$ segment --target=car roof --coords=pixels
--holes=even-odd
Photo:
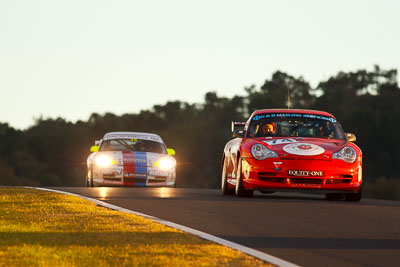
[[[299,109],[260,109],[262,110],[257,110],[252,113],[250,117],[251,117],[258,114],[271,113],[295,113],[310,114],[314,114],[332,117],[335,118],[332,114],[328,113],[329,112],[315,110]]]
[[[119,139],[135,139],[150,140],[162,143],[164,143],[162,139],[159,135],[151,133],[137,132],[108,132],[110,133],[106,133],[102,139],[102,140]]]

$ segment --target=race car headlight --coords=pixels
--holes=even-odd
[[[278,157],[278,156],[276,152],[269,149],[268,148],[261,144],[256,144],[251,147],[251,153],[255,159],[259,160],[263,160],[267,158]]]
[[[168,170],[173,168],[174,166],[175,168],[176,163],[173,159],[166,157],[161,159],[155,163],[155,166],[157,166],[164,170]]]
[[[99,155],[95,160],[95,164],[100,167],[107,167],[113,164],[113,161],[109,156],[105,155]]]
[[[351,147],[347,146],[345,147],[339,151],[332,154],[332,158],[335,159],[340,159],[348,163],[352,163],[356,160],[357,156],[356,150]]]

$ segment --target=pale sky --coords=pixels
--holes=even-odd
[[[22,129],[32,126],[36,117],[62,117],[70,121],[87,120],[92,112],[100,113],[111,112],[118,115],[149,109],[155,104],[164,104],[169,100],[179,100],[194,103],[202,102],[206,92],[215,91],[221,96],[243,95],[245,86],[254,84],[258,87],[278,69],[296,77],[302,76],[314,86],[340,71],[372,70],[375,63],[384,69],[400,69],[400,1],[350,1],[331,1],[207,0],[196,1],[184,0],[109,1],[97,0],[11,0],[0,0],[0,87],[1,93],[0,122]]]

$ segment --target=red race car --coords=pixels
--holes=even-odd
[[[223,155],[222,164],[222,193],[227,194],[235,194],[240,197],[251,197],[255,189],[265,193],[271,193],[277,191],[316,192],[325,194],[326,199],[331,200],[343,198],[347,201],[360,201],[362,195],[361,191],[362,183],[362,152],[353,142],[356,138],[354,134],[344,132],[334,116],[326,112],[309,110],[273,109],[256,110],[246,122],[232,122],[233,139],[226,144]],[[234,130],[238,126],[244,126],[244,130]]]

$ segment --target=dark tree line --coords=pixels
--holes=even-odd
[[[341,123],[345,131],[356,133],[357,143],[363,151],[363,159],[365,188],[367,195],[381,198],[400,199],[400,144],[398,137],[400,130],[400,89],[397,82],[397,70],[382,70],[376,65],[373,71],[361,70],[353,72],[341,72],[325,81],[320,82],[316,89],[301,77],[297,77],[278,71],[259,88],[253,85],[244,89],[244,95],[230,98],[218,96],[215,92],[207,92],[203,103],[194,104],[178,101],[169,102],[164,105],[156,105],[150,110],[145,110],[135,114],[126,114],[119,116],[110,113],[102,114],[93,113],[87,121],[69,122],[61,118],[53,119],[37,119],[34,125],[23,131],[17,130],[6,124],[0,124],[0,184],[5,185],[78,186],[83,186],[86,169],[86,159],[89,154],[89,147],[108,131],[136,131],[153,132],[161,135],[168,146],[175,149],[177,153],[178,169],[177,185],[183,187],[218,188],[220,181],[220,162],[223,148],[226,142],[231,139],[230,124],[232,120],[245,121],[254,110],[264,108],[286,108],[289,88],[291,103],[289,107],[322,110],[332,113]]]

